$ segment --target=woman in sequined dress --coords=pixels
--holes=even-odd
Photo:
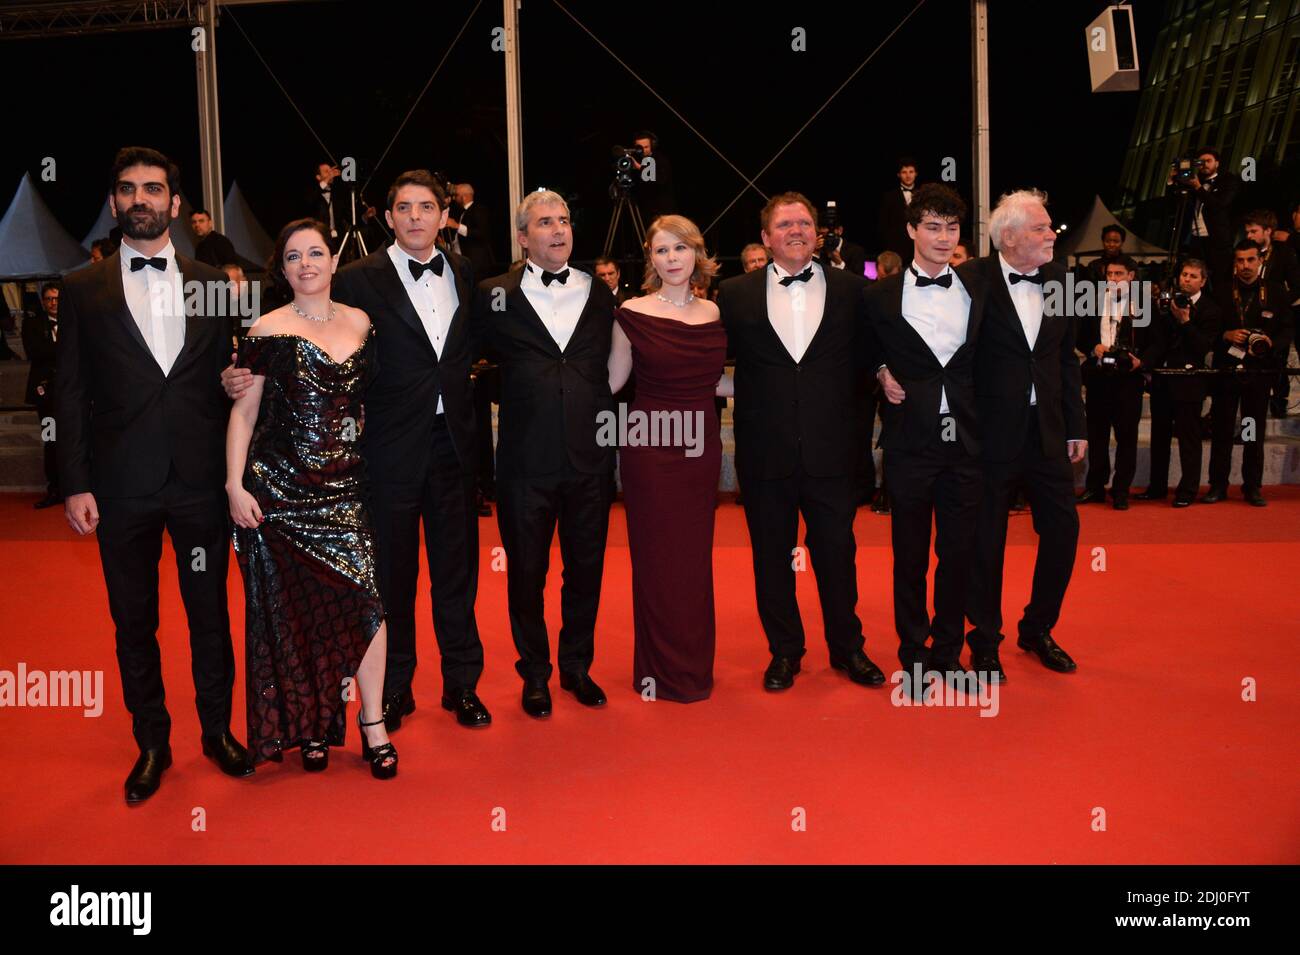
[[[247,728],[250,751],[256,761],[282,759],[283,749],[300,748],[304,769],[317,772],[327,766],[329,745],[343,744],[346,707],[354,677],[361,699],[362,752],[377,779],[395,776],[398,758],[382,723],[382,695],[386,650],[384,612],[376,581],[373,537],[365,497],[365,473],[357,442],[365,422],[361,399],[375,366],[373,332],[365,312],[329,301],[333,262],[324,225],[310,219],[293,221],[281,231],[271,263],[272,276],[292,291],[292,302],[259,318],[241,344],[239,364],[253,372],[252,385],[234,404],[227,433],[227,488],[237,556],[246,591]]]

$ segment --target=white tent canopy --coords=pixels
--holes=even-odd
[[[90,249],[94,241],[107,238],[112,230],[117,226],[110,210],[108,199],[106,197],[98,217],[82,241],[83,247]]]
[[[0,220],[0,278],[12,279],[48,277],[63,273],[84,263],[88,257],[88,252],[71,237],[55,218],[39,194],[29,173],[24,174],[8,209]]]
[[[1139,261],[1168,258],[1167,251],[1141,238],[1125,227],[1117,220],[1098,196],[1094,201],[1093,208],[1076,230],[1070,230],[1063,242],[1057,243],[1057,253],[1067,256],[1078,255],[1081,264],[1099,257],[1102,247],[1102,233],[1105,228],[1112,225],[1124,228],[1126,235],[1122,247],[1122,252]]]
[[[232,182],[224,203],[225,234],[239,255],[261,266],[269,259],[274,247],[272,240],[253,214],[236,182]]]

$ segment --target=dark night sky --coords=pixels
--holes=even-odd
[[[404,2],[338,0],[224,12],[217,39],[225,184],[236,178],[268,232],[300,213],[320,148],[253,52],[241,26],[331,151],[371,169],[475,4],[466,1],[430,5],[424,13]],[[744,171],[754,175],[914,6],[913,1],[806,5],[782,14],[754,4],[662,2],[650,5],[574,0],[564,6]],[[0,208],[6,205],[23,170],[38,173],[44,156],[58,159],[58,181],[38,185],[55,214],[78,240],[90,226],[104,198],[106,167],[119,144],[153,144],[179,161],[190,200],[200,197],[194,64],[188,31],[164,31],[12,41],[0,43],[0,76],[11,132],[0,160]],[[794,187],[821,203],[837,199],[850,237],[871,247],[877,203],[900,152],[917,157],[922,179],[937,178],[942,157],[956,157],[959,188],[969,196],[971,141],[969,6],[965,0],[929,0],[756,183],[769,194]],[[610,147],[644,125],[656,131],[672,160],[680,209],[705,227],[740,191],[744,181],[551,0],[526,0],[521,11],[525,188],[546,184],[572,197],[579,258],[597,254],[609,220]],[[1057,220],[1078,223],[1096,192],[1108,197],[1123,158],[1139,94],[1091,94],[1083,28],[1105,5],[1095,1],[992,0],[990,16],[992,185],[995,193],[1024,184],[1045,188]],[[475,183],[480,198],[502,221],[498,245],[506,251],[503,60],[490,46],[501,4],[484,0],[377,173],[369,196],[380,201],[388,179],[406,167],[427,166]],[[756,238],[760,197],[751,190],[706,238],[725,256]],[[1135,12],[1144,67],[1163,13],[1163,0],[1145,0]],[[792,28],[806,28],[808,52],[791,51]]]

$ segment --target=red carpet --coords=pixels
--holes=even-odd
[[[176,761],[155,798],[135,809],[123,804],[121,784],[136,755],[116,671],[111,628],[95,543],[73,538],[58,510],[32,511],[30,495],[0,496],[0,566],[4,611],[0,670],[104,670],[104,712],[96,719],[67,708],[0,709],[0,863],[565,863],[774,862],[805,863],[1300,863],[1300,778],[1294,747],[1300,727],[1295,686],[1300,556],[1300,487],[1267,488],[1271,506],[1258,511],[1239,501],[1184,511],[1139,502],[1127,513],[1086,506],[1078,562],[1057,637],[1081,665],[1073,676],[1054,675],[1007,643],[1002,657],[1009,676],[995,718],[980,718],[978,707],[902,708],[891,705],[891,691],[857,687],[828,667],[811,571],[800,576],[800,595],[810,649],[793,691],[769,696],[758,683],[768,657],[755,612],[748,542],[740,509],[727,502],[719,508],[716,559],[718,650],[715,696],[695,705],[643,702],[631,687],[630,568],[621,506],[614,511],[593,673],[612,698],[604,711],[586,711],[552,681],[555,715],[539,725],[521,713],[506,615],[504,574],[489,570],[496,520],[482,521],[483,560],[477,615],[488,655],[480,693],[495,719],[486,731],[463,730],[437,706],[440,683],[425,594],[419,613],[422,661],[414,687],[419,708],[396,735],[402,770],[394,782],[375,782],[357,755],[355,727],[323,776],[306,776],[294,758],[243,781],[223,777],[199,752],[184,622],[170,548],[162,561],[162,638]],[[860,605],[869,654],[889,673],[895,668],[887,519],[863,510],[858,519]],[[1012,519],[1004,610],[1013,626],[1028,594],[1033,539],[1028,515]],[[243,737],[242,585],[232,558],[229,587],[239,673],[233,730]],[[547,598],[553,634],[558,623],[559,550]],[[1257,683],[1257,703],[1241,700],[1245,678]],[[1105,572],[1090,569],[1096,547],[1105,548]],[[796,808],[806,812],[806,831],[791,830]],[[1105,832],[1092,828],[1097,807],[1105,811]]]

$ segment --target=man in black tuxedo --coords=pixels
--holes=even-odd
[[[458,235],[461,254],[471,262],[475,275],[481,278],[496,274],[495,261],[490,238],[491,228],[491,218],[487,209],[476,200],[473,186],[467,182],[456,185],[455,201],[450,211],[447,227]]]
[[[976,355],[975,384],[985,478],[977,534],[977,557],[966,611],[975,628],[968,634],[972,669],[1006,681],[997,649],[1002,637],[1001,593],[1009,507],[1016,487],[1022,484],[1032,510],[1038,542],[1031,599],[1019,624],[1018,647],[1036,654],[1048,669],[1071,673],[1077,665],[1055,641],[1050,631],[1057,622],[1074,563],[1079,527],[1073,487],[1073,463],[1083,460],[1088,446],[1078,360],[1074,351],[1077,324],[1064,308],[1048,307],[1049,297],[1060,303],[1066,270],[1051,261],[1055,236],[1045,204],[1046,196],[1035,189],[1004,194],[990,218],[989,231],[996,252],[960,266],[959,277],[986,284],[987,296]]]
[[[865,290],[869,351],[887,399],[880,445],[888,449],[885,463],[893,493],[891,525],[894,613],[900,643],[899,657],[914,695],[921,686],[920,672],[934,670],[948,677],[960,672],[964,611],[982,483],[974,382],[974,360],[984,295],[982,284],[966,285],[948,265],[966,213],[965,203],[952,189],[935,183],[920,187],[908,207],[908,230],[915,244],[910,266],[902,273],[872,284]],[[927,586],[932,520],[936,526],[934,618],[928,614]],[[933,634],[933,648],[925,646]]]
[[[41,292],[42,313],[25,319],[22,324],[21,333],[24,350],[30,364],[25,397],[26,402],[35,406],[42,437],[44,467],[47,480],[47,494],[33,505],[37,509],[43,509],[63,502],[58,478],[56,428],[54,434],[47,434],[46,425],[47,419],[53,420],[55,387],[59,300],[61,292],[60,283],[52,282],[45,285]]]
[[[916,187],[917,168],[913,160],[903,156],[896,164],[897,185],[886,191],[882,196],[880,210],[880,224],[879,249],[895,252],[906,264],[912,253],[912,242],[907,231],[907,208],[911,201]]]
[[[141,754],[126,781],[126,800],[135,803],[152,796],[171,761],[170,718],[165,707],[158,639],[158,568],[164,528],[171,538],[189,627],[191,658],[204,751],[229,775],[244,776],[254,772],[246,750],[230,735],[231,697],[235,674],[226,589],[230,535],[225,492],[224,447],[228,408],[217,377],[230,345],[230,318],[205,312],[209,294],[181,297],[189,282],[226,285],[225,274],[175,253],[168,228],[180,209],[179,169],[152,148],[126,147],[114,159],[109,202],[125,237],[117,254],[68,276],[60,304],[56,398],[59,467],[68,522],[81,535],[96,530],[116,639],[124,696]]]
[[[1114,510],[1128,510],[1131,484],[1136,470],[1138,433],[1142,410],[1145,369],[1161,361],[1162,342],[1151,314],[1140,315],[1135,287],[1136,263],[1123,254],[1107,263],[1096,315],[1079,316],[1077,348],[1085,355],[1081,375],[1085,389],[1088,444],[1088,467],[1084,491],[1076,503],[1105,503],[1107,480],[1111,478],[1110,435],[1113,429],[1116,443],[1114,475],[1110,486]]]
[[[862,626],[856,613],[857,587],[853,522],[856,510],[856,472],[863,426],[854,413],[855,380],[867,362],[862,279],[812,262],[817,236],[815,211],[807,197],[790,191],[773,197],[761,211],[762,239],[773,255],[773,265],[722,282],[717,301],[736,361],[734,417],[737,473],[744,488],[744,509],[751,539],[758,610],[773,658],[764,675],[764,688],[775,691],[791,687],[807,649],[796,596],[794,561],[800,513],[807,524],[807,544],[818,586],[831,664],[864,686],[883,686],[885,676],[865,654]]]
[[[1260,277],[1265,280],[1274,280],[1280,283],[1293,310],[1300,299],[1300,261],[1294,249],[1285,243],[1274,241],[1274,231],[1278,225],[1276,215],[1269,209],[1252,211],[1242,218],[1245,238],[1254,242],[1260,249],[1261,264]],[[1271,402],[1271,411],[1275,417],[1283,418],[1287,416],[1290,391],[1290,376],[1284,372],[1273,383],[1273,398]]]
[[[478,577],[478,530],[475,496],[477,442],[470,371],[476,347],[472,327],[473,268],[465,258],[436,250],[435,240],[447,217],[447,199],[431,173],[416,169],[400,174],[388,191],[386,219],[397,240],[338,271],[330,294],[340,302],[365,310],[374,326],[379,368],[365,395],[365,424],[359,441],[371,489],[370,513],[375,536],[377,572],[388,624],[384,715],[387,729],[394,732],[415,708],[411,685],[417,662],[415,609],[421,522],[429,571],[433,626],[441,657],[442,707],[455,714],[458,724],[472,728],[489,725],[492,717],[475,692],[485,661],[474,612]],[[223,375],[230,396],[236,399],[251,380],[248,370],[228,368]]]
[[[1173,503],[1177,509],[1192,505],[1198,490],[1202,466],[1201,410],[1206,392],[1205,379],[1198,375],[1168,375],[1154,374],[1150,388],[1150,477],[1147,490],[1137,498],[1144,500],[1165,500],[1168,493],[1168,475],[1172,437],[1178,437],[1181,475]],[[1183,370],[1204,368],[1206,355],[1212,349],[1222,330],[1223,313],[1216,302],[1204,291],[1208,269],[1203,261],[1188,258],[1181,264],[1177,290],[1187,297],[1187,303],[1180,306],[1176,300],[1155,317],[1164,345],[1161,360],[1154,367]]]
[[[1214,346],[1213,365],[1215,369],[1280,370],[1286,359],[1293,335],[1293,314],[1286,291],[1279,281],[1261,278],[1262,262],[1257,244],[1244,238],[1234,248],[1234,282],[1221,290],[1219,303],[1224,312],[1223,330]],[[1275,376],[1259,373],[1216,377],[1211,410],[1212,430],[1208,493],[1201,498],[1202,503],[1216,503],[1226,498],[1230,472],[1233,438],[1239,408],[1242,421],[1242,493],[1246,501],[1257,507],[1267,506],[1262,494],[1265,427],[1269,389]]]
[[[1201,165],[1199,171],[1187,182],[1193,193],[1186,240],[1192,254],[1210,265],[1212,280],[1220,285],[1230,284],[1232,272],[1233,209],[1241,184],[1240,179],[1231,172],[1221,169],[1221,158],[1217,149],[1207,147],[1198,151],[1197,158]]]
[[[616,299],[604,283],[568,265],[573,239],[567,205],[557,192],[540,191],[527,194],[516,212],[517,240],[528,256],[524,267],[479,283],[476,322],[500,367],[502,392],[498,415],[497,481],[498,521],[507,558],[508,601],[512,635],[520,658],[515,666],[524,683],[521,702],[525,713],[538,719],[550,715],[552,705],[548,684],[552,671],[543,596],[556,524],[564,567],[561,593],[562,621],[557,654],[561,685],[586,706],[603,706],[607,697],[590,676],[613,481],[614,449],[597,443],[597,414],[614,410],[607,369]]]
[[[211,216],[205,209],[199,208],[191,212],[191,226],[195,235],[199,240],[195,247],[195,258],[205,264],[220,268],[228,264],[241,262],[230,240],[222,234],[215,231]]]

